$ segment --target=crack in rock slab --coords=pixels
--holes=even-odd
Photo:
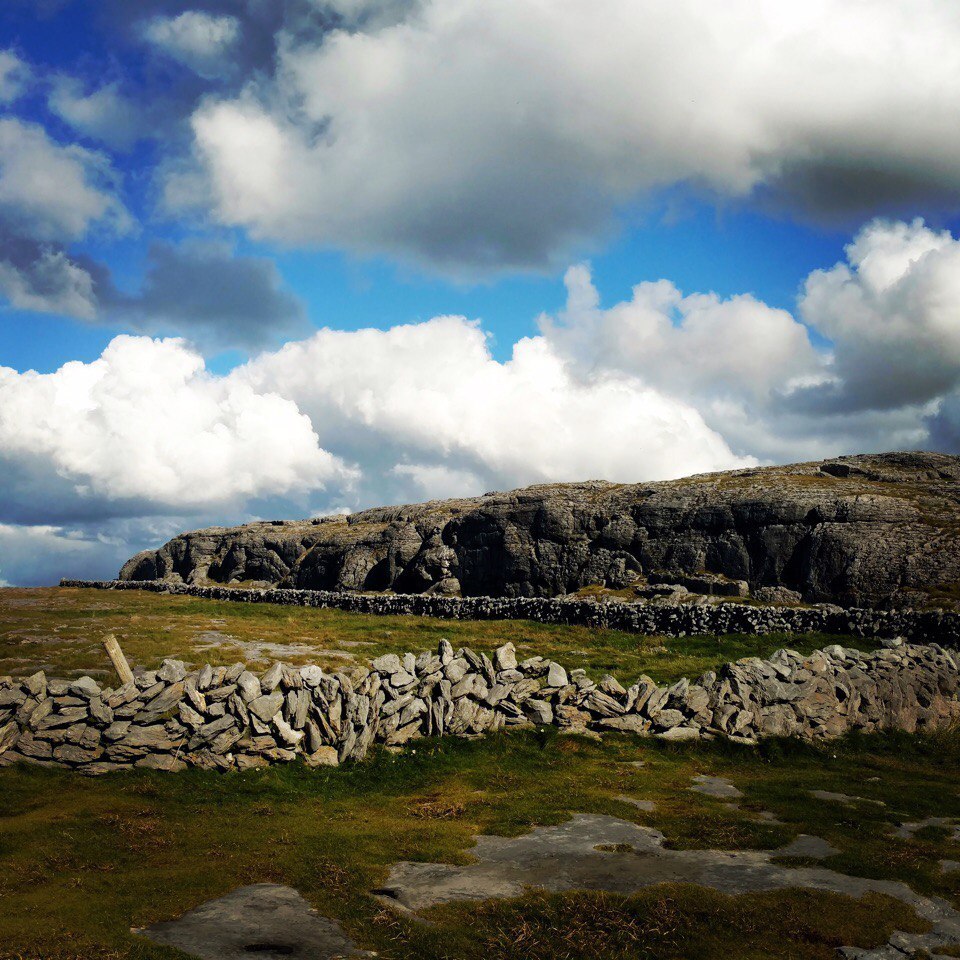
[[[373,957],[372,953],[359,950],[334,921],[319,915],[297,891],[289,887],[265,883],[238,888],[225,896],[205,903],[175,920],[158,923],[137,932],[157,944],[174,947],[204,960],[284,960],[291,957],[303,960],[336,960],[340,958]]]
[[[776,856],[825,856],[830,845],[814,837],[799,838],[782,850],[762,851],[675,850],[664,848],[664,835],[654,829],[605,815],[579,814],[561,825],[536,828],[521,837],[479,836],[474,849],[475,862],[462,866],[438,863],[399,862],[392,868],[386,885],[374,893],[398,908],[412,913],[447,902],[519,897],[531,887],[554,893],[575,890],[600,890],[627,895],[660,883],[686,883],[709,887],[730,895],[794,888],[806,888],[861,898],[872,891],[901,900],[932,925],[931,932],[922,935],[894,934],[904,943],[916,941],[924,949],[960,941],[960,915],[946,900],[918,895],[906,883],[845,875],[823,867],[789,867],[772,862]],[[887,953],[849,952],[862,960],[885,958]]]

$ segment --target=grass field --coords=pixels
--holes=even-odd
[[[370,896],[397,859],[466,863],[475,833],[517,835],[538,824],[556,824],[576,812],[605,813],[660,828],[674,847],[774,848],[803,832],[823,836],[842,852],[825,864],[850,874],[899,879],[960,906],[960,875],[940,872],[940,859],[960,859],[960,847],[946,831],[929,828],[906,840],[891,835],[896,823],[931,816],[960,816],[957,773],[960,738],[876,737],[839,743],[824,751],[791,743],[768,743],[757,751],[723,745],[671,746],[612,735],[602,742],[522,731],[476,741],[420,741],[414,753],[379,754],[364,764],[314,772],[297,764],[241,774],[121,774],[90,780],[55,771],[13,767],[0,772],[0,957],[53,960],[178,957],[132,935],[129,929],[172,917],[243,884],[268,881],[291,884],[324,914],[337,918],[360,944],[391,958],[693,958],[830,958],[839,944],[879,945],[893,929],[924,928],[900,902],[873,895],[861,901],[803,890],[731,898],[691,887],[657,886],[631,898],[602,894],[531,895],[515,900],[433,908],[430,926],[395,913]],[[740,810],[685,789],[697,772],[727,776],[745,793]],[[865,800],[854,809],[812,799],[808,789],[854,793]],[[657,810],[646,814],[615,798],[621,794],[653,800]],[[756,815],[761,809],[774,812],[783,825],[766,822]],[[645,759],[642,770],[625,762]]]
[[[0,960],[183,960],[184,954],[149,944],[130,932],[251,882],[291,884],[323,914],[336,918],[360,945],[395,960],[557,960],[833,958],[839,945],[879,946],[894,929],[921,931],[925,926],[900,902],[876,894],[857,900],[799,889],[736,897],[688,886],[658,885],[630,898],[601,893],[529,894],[519,899],[431,908],[427,924],[394,911],[371,896],[397,860],[466,863],[476,834],[520,835],[534,826],[559,823],[575,813],[604,813],[657,828],[677,848],[774,849],[803,833],[821,836],[841,851],[823,864],[843,873],[900,880],[960,907],[960,873],[943,873],[940,860],[960,860],[960,846],[950,830],[928,826],[907,839],[893,835],[898,824],[931,816],[960,818],[960,734],[851,738],[822,747],[772,740],[755,749],[722,743],[668,744],[616,735],[597,741],[545,731],[519,731],[478,740],[423,740],[402,754],[377,752],[365,763],[315,771],[296,764],[239,774],[130,772],[96,779],[27,767],[0,769]],[[0,672],[27,673],[42,665],[53,674],[107,672],[99,638],[116,632],[132,661],[150,665],[171,654],[192,661],[231,662],[269,644],[303,649],[281,659],[349,665],[385,651],[430,648],[441,637],[487,650],[510,638],[520,647],[627,680],[644,671],[661,680],[699,672],[724,660],[781,646],[814,647],[834,638],[656,638],[526,623],[466,623],[234,604],[139,593],[66,590],[0,591]],[[737,808],[687,789],[694,774],[727,776],[745,795]],[[814,799],[810,789],[862,797],[852,807]],[[654,801],[655,810],[645,813],[617,798],[622,795]]]
[[[855,641],[823,634],[668,638],[581,627],[547,625],[528,621],[451,621],[411,616],[380,616],[262,604],[223,602],[142,592],[47,588],[0,590],[0,674],[27,675],[42,668],[52,675],[110,676],[111,668],[100,641],[105,633],[115,632],[132,665],[155,666],[165,657],[177,657],[192,663],[230,664],[239,660],[265,667],[276,658],[292,664],[317,663],[329,670],[356,666],[384,653],[433,649],[444,636],[454,645],[490,651],[510,639],[522,655],[538,654],[554,658],[568,667],[585,667],[593,676],[611,672],[626,684],[645,672],[662,683],[684,676],[695,677],[721,663],[750,655],[764,656],[783,646],[807,651],[835,642],[850,644]]]

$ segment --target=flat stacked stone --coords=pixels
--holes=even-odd
[[[554,725],[567,732],[619,732],[671,740],[724,737],[748,744],[773,735],[825,740],[852,731],[934,729],[960,722],[960,653],[935,644],[915,645],[892,639],[870,654],[835,645],[807,656],[781,649],[768,659],[746,658],[698,678],[661,686],[645,675],[627,689],[610,675],[594,683],[582,669],[570,670],[538,655],[519,661],[512,642],[500,646],[492,657],[442,641],[435,652],[379,656],[368,669],[328,674],[315,665],[294,668],[277,662],[259,676],[240,663],[190,671],[182,661],[165,660],[158,671],[137,670],[133,682],[117,689],[104,688],[90,676],[72,680],[48,679],[42,671],[24,679],[0,677],[0,764],[24,763],[75,768],[94,775],[132,767],[171,771],[187,769],[242,770],[301,758],[314,767],[362,759],[376,742],[394,749],[424,736],[475,736],[510,727]]]

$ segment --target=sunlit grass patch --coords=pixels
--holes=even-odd
[[[112,677],[112,669],[101,643],[105,633],[115,633],[132,665],[154,668],[167,656],[193,663],[231,664],[241,660],[263,668],[276,659],[296,665],[314,662],[331,671],[358,666],[384,653],[435,649],[441,638],[488,653],[508,640],[515,644],[521,657],[543,654],[571,668],[584,667],[594,678],[610,672],[627,685],[645,672],[660,682],[671,682],[683,676],[696,677],[722,663],[748,656],[766,656],[784,645],[806,652],[834,642],[867,647],[869,642],[823,634],[757,636],[741,634],[671,638],[584,627],[542,624],[531,621],[453,621],[411,616],[383,616],[265,604],[234,603],[135,591],[107,591],[53,588],[25,590],[0,589],[0,674],[27,675],[41,668],[51,674]]]

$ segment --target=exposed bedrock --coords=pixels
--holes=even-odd
[[[474,498],[374,509],[348,516],[302,521],[274,521],[181,534],[159,549],[140,553],[122,567],[120,579],[199,584],[255,584],[308,589],[515,597],[554,597],[596,584],[618,589],[649,575],[652,582],[707,573],[747,583],[753,592],[776,587],[798,592],[806,602],[830,602],[850,606],[920,606],[932,599],[954,605],[960,580],[960,457],[928,453],[894,453],[845,457],[822,462],[703,475],[675,481],[627,485],[596,481],[538,486]]]

